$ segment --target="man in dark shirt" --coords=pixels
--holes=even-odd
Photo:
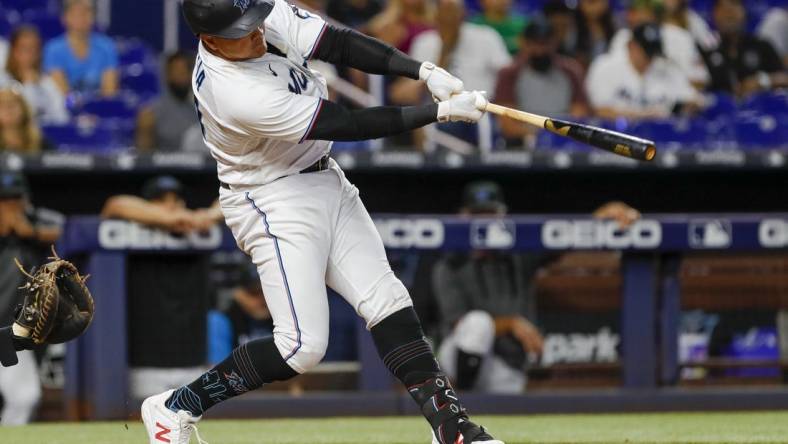
[[[206,339],[208,306],[210,295],[208,260],[206,253],[137,253],[128,255],[128,337],[131,390],[133,396],[141,398],[181,385],[199,375],[206,360]],[[198,210],[187,209],[183,197],[183,187],[174,177],[162,176],[151,179],[143,186],[142,197],[122,195],[109,198],[102,211],[102,217],[132,221],[148,227],[169,232],[171,236],[182,236],[197,230],[205,230],[223,218],[217,207]]]
[[[452,377],[457,388],[504,393],[521,393],[525,387],[527,353],[541,354],[543,345],[542,336],[534,324],[536,313],[533,280],[540,267],[555,259],[559,255],[541,254],[513,254],[509,252],[479,249],[466,253],[448,253],[434,265],[432,277],[433,293],[437,300],[443,339],[438,355],[442,368]],[[477,182],[468,185],[464,192],[462,215],[492,217],[503,217],[507,211],[500,187],[493,182]],[[638,211],[620,202],[609,202],[593,212],[594,217],[616,220],[621,227],[627,227],[640,217]]]
[[[22,275],[14,264],[14,258],[27,265],[39,262],[42,252],[58,239],[61,232],[62,216],[51,211],[40,209],[36,210],[29,203],[27,186],[24,177],[17,173],[0,172],[0,327],[12,324],[15,307],[20,303],[18,288],[24,283]],[[21,351],[16,353],[20,363],[11,367],[0,367],[0,396],[4,408],[0,412],[0,425],[22,425],[30,420],[41,395],[37,364],[33,351]]]
[[[584,86],[584,70],[577,61],[558,54],[558,42],[552,26],[544,19],[536,18],[526,26],[521,38],[521,49],[513,63],[499,72],[496,86],[495,99],[497,103],[543,115],[558,116],[587,117],[591,112]],[[500,121],[503,134],[509,140],[519,140],[535,131],[530,126],[501,116]]]
[[[746,12],[742,0],[715,0],[713,11],[714,22],[721,38],[719,47],[711,51],[704,52],[703,56],[711,75],[710,90],[734,93],[740,96],[744,96],[761,91],[766,91],[788,86],[788,78],[779,55],[769,43],[746,32]]]

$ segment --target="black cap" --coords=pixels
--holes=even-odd
[[[142,196],[147,200],[151,200],[159,198],[169,192],[175,193],[179,196],[182,196],[183,190],[182,184],[175,178],[171,176],[158,176],[146,181],[142,189]]]
[[[229,39],[240,39],[262,26],[266,17],[270,14],[274,5],[274,0],[183,0],[183,12],[188,25],[195,34],[203,34],[216,36]]]
[[[13,172],[0,172],[0,199],[15,199],[23,197],[28,194],[28,186],[25,178],[21,173]]]
[[[647,23],[635,27],[632,32],[632,38],[645,52],[650,58],[662,55],[663,53],[663,46],[660,28],[657,24]]]
[[[500,186],[493,182],[485,181],[469,183],[465,188],[463,194],[463,207],[469,211],[476,213],[499,212],[505,212],[507,209]]]
[[[540,17],[534,17],[524,29],[523,36],[525,39],[543,41],[550,39],[553,35],[553,30],[548,21]]]
[[[570,14],[574,13],[574,6],[577,2],[573,2],[573,6],[570,6],[566,0],[551,0],[544,4],[542,9],[542,13],[547,16],[555,14]]]

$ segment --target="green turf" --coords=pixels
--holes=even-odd
[[[788,412],[758,412],[754,413],[685,413],[663,414],[502,416],[476,418],[497,436],[510,444],[541,443],[622,443],[631,444],[654,443],[788,443]],[[211,444],[263,444],[267,443],[300,444],[340,443],[345,444],[383,443],[390,444],[429,444],[429,437],[424,421],[418,418],[329,418],[312,420],[203,421],[199,426],[202,437]],[[0,444],[146,444],[142,423],[59,423],[37,425],[12,429],[0,429]]]

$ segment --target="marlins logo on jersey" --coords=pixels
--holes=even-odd
[[[242,13],[245,13],[249,6],[251,0],[234,0],[234,6],[240,9]]]

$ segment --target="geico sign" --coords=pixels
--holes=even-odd
[[[442,246],[444,241],[444,227],[442,222],[437,219],[378,219],[375,223],[385,246],[391,248],[438,248]]]
[[[758,230],[758,236],[760,245],[767,248],[779,248],[788,246],[788,221],[777,219],[765,219],[760,222]]]
[[[650,220],[640,220],[634,223],[626,230],[621,230],[615,221],[589,220],[547,220],[542,227],[542,244],[549,249],[568,249],[599,248],[622,249],[629,248],[648,249],[657,247],[661,244],[662,238],[661,226],[658,221]]]
[[[179,250],[192,249],[209,250],[218,248],[221,244],[222,238],[222,232],[218,225],[203,233],[191,233],[187,235],[180,236],[158,229],[145,226],[132,222],[117,220],[105,220],[99,226],[99,243],[102,248],[111,250],[132,249],[166,249]]]

